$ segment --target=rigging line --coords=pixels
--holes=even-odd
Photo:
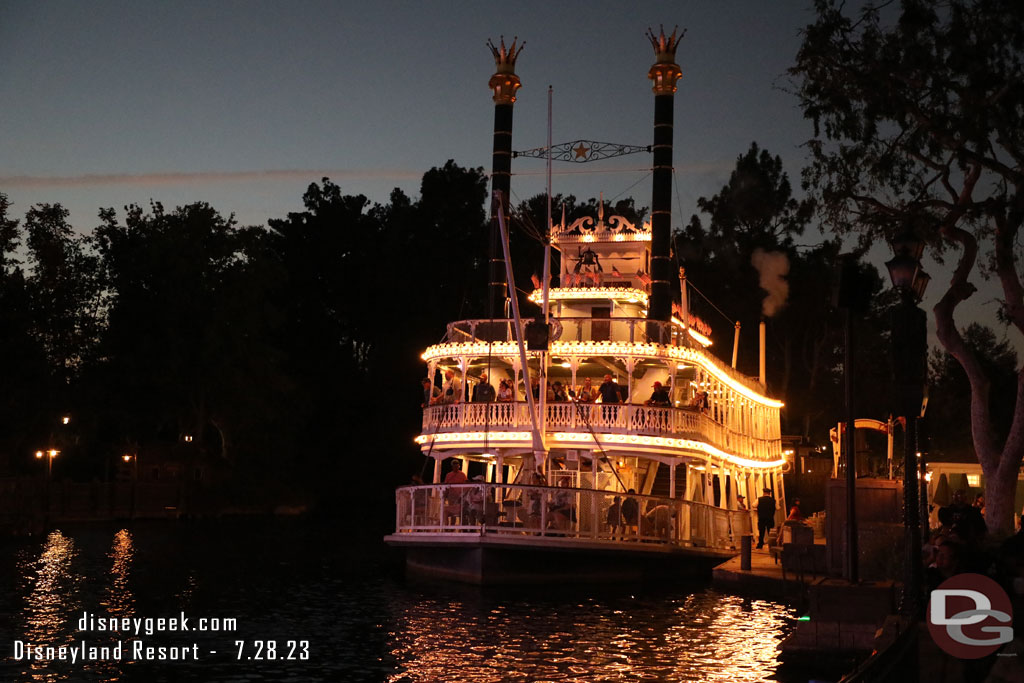
[[[639,179],[617,195],[610,199],[606,201],[613,202],[637,185],[644,181],[648,178],[651,177],[652,173],[647,173]]]
[[[528,214],[522,213],[510,213],[509,219],[515,219],[523,230],[528,236],[542,244],[546,244],[546,238],[532,221]],[[523,199],[514,191],[510,191],[510,195],[514,197],[519,204],[525,203]]]
[[[682,221],[683,217],[681,201],[679,190],[678,176],[674,167],[673,168],[673,177],[676,197],[677,203],[677,207],[679,214],[680,226],[682,226]],[[677,256],[677,266],[679,265]]]
[[[723,312],[705,295],[688,280],[687,284],[689,289],[694,291],[700,295],[704,300],[726,320],[731,323],[735,323],[735,319],[728,316]]]
[[[586,426],[598,450],[601,454],[601,460],[606,462],[622,488],[623,493],[627,490],[617,471],[600,442],[578,398],[574,397],[570,397],[570,401],[576,405],[577,411]],[[597,405],[593,404],[588,403],[588,405]]]

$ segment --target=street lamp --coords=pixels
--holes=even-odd
[[[132,485],[131,488],[130,519],[134,519],[135,515],[137,492],[138,471],[137,467],[138,461],[138,456],[132,454],[126,453],[121,456],[124,463],[132,465],[131,478]]]
[[[45,456],[47,463],[47,472],[45,492],[45,508],[43,516],[43,522],[44,528],[48,525],[51,502],[51,490],[52,468],[53,460],[61,451],[52,448],[45,451],[39,449],[35,453],[36,460],[42,460]]]
[[[902,612],[909,617],[918,617],[922,609],[921,529],[920,525],[917,436],[917,419],[921,412],[927,368],[927,346],[926,315],[918,306],[930,278],[922,269],[920,260],[925,244],[908,230],[891,241],[895,257],[886,263],[894,288],[900,296],[900,303],[892,310],[892,359],[898,410],[905,416],[904,467],[904,519],[906,538],[906,553]]]
[[[61,452],[56,449],[49,449],[45,451],[41,450],[35,451],[35,457],[40,460],[46,457],[47,461],[47,475],[48,481],[51,476],[53,459]]]

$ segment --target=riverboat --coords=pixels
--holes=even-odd
[[[737,495],[754,502],[765,488],[773,492],[779,522],[785,509],[782,473],[787,465],[781,444],[780,413],[783,403],[766,395],[764,376],[747,377],[712,353],[709,327],[689,312],[684,284],[677,304],[668,290],[668,235],[670,211],[672,97],[679,68],[674,62],[676,36],[650,36],[658,58],[649,75],[656,83],[653,220],[635,225],[622,216],[599,216],[549,226],[550,244],[562,254],[555,287],[542,283],[529,297],[548,311],[548,323],[512,317],[452,321],[442,342],[423,351],[429,381],[418,443],[433,466],[431,482],[397,489],[395,530],[385,542],[403,548],[411,572],[475,583],[543,582],[558,574],[576,581],[627,581],[708,574],[711,566],[739,553],[740,537],[756,527],[756,513],[739,505]],[[511,107],[519,81],[513,72],[517,52],[502,45],[493,48],[498,70],[491,80],[496,102],[494,189],[507,199],[497,202],[494,220],[501,236],[507,203],[511,141]],[[505,282],[501,256],[492,251],[491,290],[502,307],[515,284]],[[438,375],[443,378],[442,396],[432,397]]]

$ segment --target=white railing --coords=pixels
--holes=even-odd
[[[725,510],[708,504],[599,490],[505,484],[473,483],[448,485],[440,484],[402,487],[396,491],[396,534],[454,534],[462,533],[530,537],[531,542],[549,539],[615,543],[648,542],[684,547],[704,547],[716,550],[739,549],[739,536],[751,531],[750,512]]]
[[[563,341],[599,341],[659,343],[674,346],[695,346],[694,342],[681,326],[671,322],[655,321],[644,318],[596,318],[588,317],[561,317],[556,319],[563,329],[557,339]],[[513,319],[474,319],[452,322],[447,327],[446,342],[494,342],[515,341]],[[529,319],[522,322],[528,323]]]
[[[664,436],[701,441],[731,453],[757,460],[769,461],[781,458],[781,441],[755,438],[729,429],[706,414],[694,409],[653,407],[628,404],[604,404],[555,402],[546,404],[546,427],[548,431],[625,433],[646,436]],[[423,411],[422,435],[466,430],[530,430],[532,426],[527,403],[519,401],[507,403],[465,403],[430,406]]]

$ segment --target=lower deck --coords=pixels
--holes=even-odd
[[[538,583],[550,583],[553,577],[563,577],[576,583],[639,582],[670,578],[682,579],[709,577],[714,566],[731,556],[732,552],[705,548],[689,548],[636,540],[628,544],[608,541],[581,542],[568,539],[535,537],[517,538],[481,532],[475,533],[434,534],[428,535],[395,534],[384,538],[387,543],[405,548],[407,569],[415,575],[482,585]]]
[[[477,583],[529,580],[529,570],[538,568],[549,577],[548,563],[572,568],[573,575],[613,580],[627,576],[633,578],[666,570],[675,575],[706,574],[712,565],[736,554],[740,536],[751,533],[750,511],[725,509],[699,502],[603,490],[479,482],[460,484],[441,484],[401,487],[396,493],[396,532],[385,539],[387,543],[406,548],[409,567],[415,571]]]

